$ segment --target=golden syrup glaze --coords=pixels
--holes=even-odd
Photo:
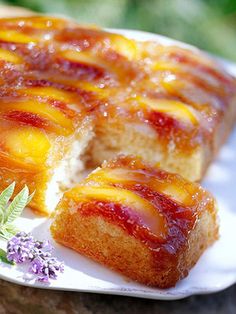
[[[235,93],[235,80],[201,53],[195,53],[179,47],[164,47],[158,43],[148,42],[137,42],[116,34],[109,33],[94,27],[82,27],[71,21],[59,18],[34,16],[32,17],[0,19],[0,93],[1,97],[0,110],[0,128],[6,121],[21,133],[19,126],[39,129],[51,140],[57,137],[64,140],[71,136],[86,115],[95,115],[98,124],[108,123],[119,117],[124,121],[148,124],[156,131],[158,139],[168,146],[170,141],[186,155],[198,146],[211,142],[214,131],[222,120],[227,107]],[[0,151],[5,154],[7,146],[1,145]]]
[[[154,168],[144,163],[138,158],[131,156],[123,156],[121,155],[110,162],[106,162],[78,185],[64,194],[63,201],[63,208],[67,208],[73,216],[78,210],[81,215],[101,217],[115,225],[119,226],[129,234],[143,242],[157,257],[157,265],[159,258],[162,263],[165,257],[176,259],[179,253],[187,244],[189,234],[204,211],[214,214],[215,210],[215,202],[211,195],[196,184],[188,182],[178,175],[168,173],[156,167]]]

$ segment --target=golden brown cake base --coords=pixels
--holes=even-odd
[[[181,279],[187,276],[190,270],[196,263],[202,254],[218,237],[218,229],[216,207],[212,196],[196,185],[184,180],[180,177],[154,168],[149,168],[135,159],[128,157],[122,157],[110,162],[90,175],[82,183],[66,193],[57,208],[51,228],[52,235],[56,241],[132,279],[144,284],[161,288],[167,288],[173,286]],[[158,218],[162,221],[157,230],[152,232],[153,225]],[[155,207],[155,212],[150,212],[150,205]],[[142,195],[142,199],[136,200],[137,195]],[[126,195],[127,191],[132,194]]]
[[[155,259],[146,246],[141,243],[133,237],[128,237],[126,232],[120,228],[109,223],[98,217],[82,217],[79,213],[75,216],[71,216],[64,212],[56,221],[52,226],[51,230],[52,234],[56,241],[67,247],[71,248],[79,253],[88,257],[136,281],[144,284],[161,288],[166,288],[174,286],[181,279],[187,276],[191,268],[195,265],[202,254],[208,247],[218,239],[218,229],[216,226],[215,218],[206,213],[202,215],[188,240],[189,244],[180,255],[176,263],[167,262],[162,269],[157,268]]]

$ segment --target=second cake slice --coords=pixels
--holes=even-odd
[[[163,288],[175,285],[177,281],[185,277],[207,247],[218,238],[218,229],[215,202],[211,195],[196,184],[190,182],[177,175],[166,172],[158,168],[154,168],[144,163],[139,159],[131,157],[120,156],[119,158],[103,164],[102,168],[97,169],[78,185],[64,194],[63,198],[58,206],[55,218],[51,228],[52,234],[55,240],[133,279],[146,284]]]

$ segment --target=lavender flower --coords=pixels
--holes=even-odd
[[[29,263],[29,272],[36,275],[38,280],[42,282],[49,282],[50,279],[56,279],[59,273],[62,273],[64,270],[64,266],[63,262],[58,261],[55,257],[52,257],[53,248],[48,241],[39,242],[34,239],[32,235],[24,232],[19,232],[12,238],[8,241],[7,248],[7,257],[9,261],[12,261],[18,264],[23,263]]]
[[[38,275],[38,280],[42,282],[48,282],[50,278],[51,279],[57,279],[58,273],[64,271],[64,264],[60,262],[55,258],[54,257],[50,257],[46,259],[42,259],[44,258],[37,256],[39,257],[35,258],[31,264],[30,271],[31,272],[37,275]]]
[[[8,260],[17,263],[22,263],[29,259],[33,258],[32,252],[34,248],[35,245],[33,237],[29,234],[27,234],[24,232],[19,232],[7,242],[7,256]]]

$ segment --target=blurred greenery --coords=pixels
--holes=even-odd
[[[23,6],[39,12],[58,13],[70,16],[77,19],[81,23],[94,23],[101,26],[137,29],[158,33],[190,43],[204,49],[231,59],[236,61],[236,0],[84,0],[3,0],[1,2],[19,6]]]

